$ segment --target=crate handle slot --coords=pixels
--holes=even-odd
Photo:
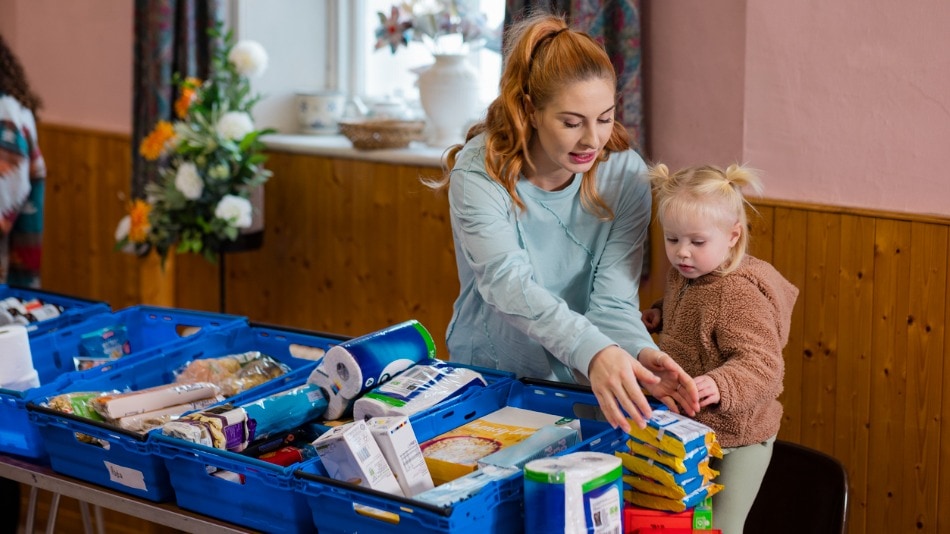
[[[203,327],[195,325],[180,324],[176,324],[175,329],[176,333],[182,338],[191,336],[201,331]]]
[[[224,482],[229,483],[236,484],[241,486],[245,485],[246,481],[245,476],[239,473],[223,469],[210,465],[205,465],[205,471],[208,476],[216,478]]]
[[[356,503],[352,503],[353,510],[358,514],[371,519],[391,524],[398,525],[400,521],[400,517],[397,513],[390,512],[369,506]]]
[[[322,348],[318,347],[314,347],[298,344],[290,344],[288,349],[291,356],[298,359],[311,360],[316,361],[322,359],[326,351]]]

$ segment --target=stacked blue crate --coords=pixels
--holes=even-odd
[[[155,432],[152,440],[158,454],[165,458],[179,507],[257,530],[286,533],[313,532],[312,510],[305,495],[300,491],[296,471],[306,463],[301,462],[285,467],[240,454],[191,443]],[[459,395],[410,417],[410,421],[425,419],[428,413],[445,411],[446,406],[480,402],[475,400],[483,396],[496,397],[505,395],[515,377],[511,373],[471,366],[460,366],[478,371],[486,381],[486,387],[470,388]],[[221,471],[235,475],[231,477],[218,476]],[[304,384],[304,380],[292,385]]]
[[[322,534],[365,532],[398,534],[413,533],[521,533],[523,529],[523,483],[521,471],[486,485],[470,498],[446,507],[435,506],[415,499],[399,497],[331,479],[318,458],[304,463],[294,474],[299,480],[299,491],[305,495],[312,511],[313,526]],[[413,427],[420,442],[434,437],[506,406],[510,406],[579,419],[583,441],[563,453],[581,450],[612,453],[625,447],[626,434],[605,422],[584,418],[578,414],[592,413],[598,404],[589,388],[540,381],[520,380],[511,382],[508,388],[491,390],[427,413],[413,421]]]
[[[225,329],[246,323],[246,319],[239,316],[152,306],[135,306],[112,312],[109,308],[95,307],[99,312],[83,314],[83,319],[68,325],[64,324],[54,328],[44,326],[30,334],[30,350],[40,386],[22,391],[0,389],[0,453],[10,454],[43,462],[47,461],[47,452],[37,428],[30,421],[26,407],[30,401],[51,395],[75,380],[90,378],[107,371],[117,365],[130,363],[140,358],[152,356],[186,341],[189,336],[219,329]],[[110,364],[82,371],[76,370],[73,358],[80,355],[80,345],[84,335],[117,325],[125,328],[131,352]]]
[[[88,391],[136,391],[174,382],[178,372],[192,361],[254,351],[272,357],[290,369],[288,373],[243,392],[239,396],[268,393],[305,378],[316,364],[316,360],[300,355],[298,349],[323,351],[347,338],[340,336],[251,323],[226,329],[204,332],[179,345],[148,357],[125,362],[120,361],[96,376],[74,380],[58,389],[55,394]],[[172,500],[173,492],[164,460],[153,453],[148,434],[127,431],[112,425],[53,410],[45,405],[53,395],[35,399],[28,404],[29,415],[36,425],[48,448],[52,470],[156,502]],[[88,435],[92,440],[80,438]]]

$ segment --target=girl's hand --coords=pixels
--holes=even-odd
[[[662,315],[660,310],[656,308],[651,308],[642,311],[641,316],[642,321],[649,333],[654,333],[658,332],[661,324]]]
[[[719,403],[720,401],[720,391],[715,381],[709,375],[701,375],[695,378],[695,383],[699,394],[700,408]]]
[[[588,371],[588,377],[591,383],[591,387],[608,422],[615,428],[620,428],[629,434],[631,420],[641,428],[645,428],[647,419],[652,416],[652,410],[640,386],[648,387],[659,383],[661,379],[649,371],[627,351],[616,345],[611,345],[598,352],[591,361]]]
[[[674,413],[680,413],[680,406],[686,414],[692,417],[700,410],[698,387],[697,383],[689,376],[675,360],[666,353],[655,349],[647,348],[641,351],[638,357],[639,361],[643,363],[647,369],[660,378],[658,383],[644,385],[650,394],[662,402]]]

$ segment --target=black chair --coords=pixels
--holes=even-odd
[[[840,461],[822,452],[800,445],[785,441],[776,440],[771,461],[758,494],[745,524],[745,534],[782,534],[786,533],[833,534],[843,534],[847,532],[848,497],[848,482],[847,473]]]

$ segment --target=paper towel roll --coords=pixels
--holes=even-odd
[[[471,369],[449,365],[441,362],[430,364],[417,364],[404,371],[354,401],[353,416],[356,420],[374,417],[403,415],[407,417],[433,406],[445,400],[458,395],[472,387],[482,387],[487,384],[481,374]]]
[[[326,420],[337,420],[344,416],[351,406],[353,400],[343,398],[340,394],[339,386],[327,372],[324,366],[324,362],[320,362],[308,377],[308,384],[312,384],[318,386],[322,391],[326,399],[327,405],[323,417]]]
[[[0,387],[15,391],[25,391],[39,386],[40,385],[37,372],[35,370],[31,370],[27,375],[18,379],[5,384],[0,384]]]
[[[18,325],[6,325],[0,328],[0,386],[9,388],[8,384],[16,383],[20,384],[36,374],[33,364],[28,332],[24,326]]]
[[[524,466],[524,490],[525,532],[584,534],[591,531],[619,532],[622,524],[622,468],[620,459],[610,454],[596,452],[583,451],[530,461]]]
[[[352,339],[330,348],[323,360],[324,369],[338,387],[343,398],[349,400],[355,399],[364,393],[414,364],[435,359],[435,345],[430,334],[418,321],[410,320],[367,335]]]

